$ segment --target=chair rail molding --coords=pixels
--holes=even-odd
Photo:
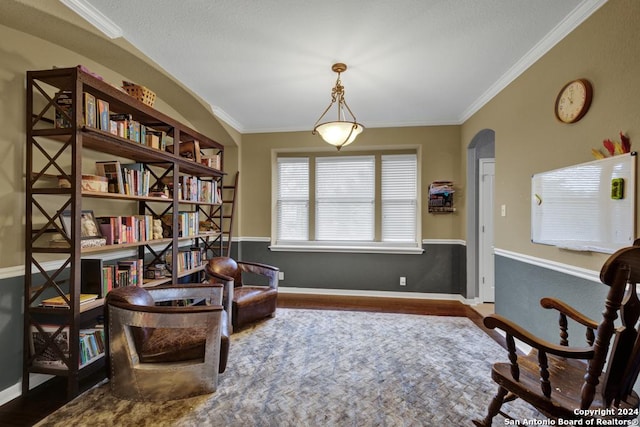
[[[545,268],[595,282],[600,283],[599,271],[591,270],[571,265],[536,257],[519,253],[497,248],[495,248],[494,251],[495,255],[501,256],[529,264]]]

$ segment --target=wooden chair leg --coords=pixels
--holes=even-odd
[[[504,387],[500,386],[497,393],[491,402],[489,406],[487,415],[482,421],[478,420],[473,420],[474,425],[478,427],[491,427],[492,421],[494,417],[498,414],[504,401],[508,391]]]

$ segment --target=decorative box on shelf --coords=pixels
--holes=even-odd
[[[123,81],[123,88],[127,94],[140,101],[146,105],[153,107],[155,101],[156,95],[154,92],[143,86],[127,81]]]
[[[86,175],[82,174],[81,187],[83,191],[100,192],[108,192],[108,180],[105,176],[90,175]],[[58,186],[61,188],[71,188],[71,184],[67,178],[63,176],[58,176]]]

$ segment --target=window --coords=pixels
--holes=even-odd
[[[401,153],[376,152],[372,154],[344,156],[311,154],[288,157],[284,155],[277,157],[277,172],[274,177],[276,192],[275,197],[276,213],[274,237],[271,248],[275,250],[343,250],[383,252],[396,249],[412,253],[421,252],[419,220],[420,212],[417,154],[407,150]]]
[[[308,233],[309,225],[309,158],[278,158],[277,212],[277,237],[278,241],[284,241],[288,240],[297,241],[307,241],[309,237]]]
[[[382,211],[382,241],[389,242],[415,242],[416,237],[417,205],[417,160],[415,155],[382,155],[381,160],[381,189]]]
[[[375,156],[350,156],[348,157],[317,157],[315,164],[316,186],[315,197],[316,207],[315,230],[315,238],[319,241],[374,241],[375,175]]]

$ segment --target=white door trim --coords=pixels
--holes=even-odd
[[[478,269],[479,297],[482,302],[494,302],[495,298],[494,235],[494,191],[495,159],[483,158],[479,159],[478,172],[478,242]],[[491,177],[487,181],[485,177]]]

